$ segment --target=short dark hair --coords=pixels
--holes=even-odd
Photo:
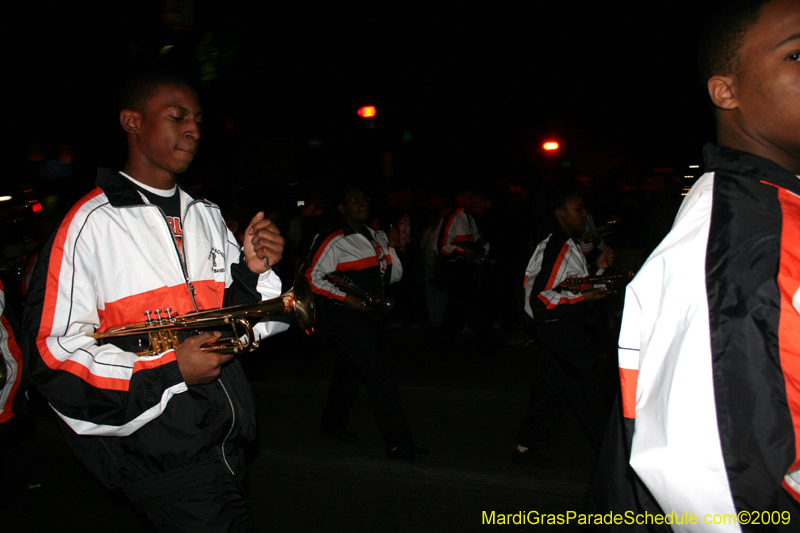
[[[194,89],[194,85],[185,77],[172,71],[159,70],[141,72],[128,79],[123,85],[120,92],[119,101],[119,111],[127,109],[144,113],[148,103],[153,97],[160,86],[171,85],[184,86]]]
[[[701,35],[698,61],[700,80],[704,87],[710,78],[716,75],[736,74],[739,66],[739,56],[745,37],[752,26],[758,19],[761,8],[771,0],[738,0],[728,5],[711,20]]]
[[[549,208],[552,215],[557,210],[566,208],[566,203],[572,198],[577,196],[583,198],[584,196],[583,192],[575,185],[568,184],[566,185],[558,186],[550,193]]]

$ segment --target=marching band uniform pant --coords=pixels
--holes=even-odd
[[[552,439],[554,432],[568,405],[572,408],[595,449],[599,449],[610,412],[613,388],[613,374],[595,353],[585,324],[577,322],[560,322],[550,324],[538,325],[536,329],[541,345],[539,356],[539,368],[531,390],[529,410],[518,431],[517,441],[521,446],[532,447]]]
[[[356,399],[361,383],[365,386],[370,405],[388,449],[409,447],[413,442],[409,424],[401,403],[399,391],[393,375],[393,369],[387,356],[381,317],[364,313],[360,316],[349,316],[347,310],[326,313],[321,325],[326,336],[336,349],[336,356],[327,403],[322,420],[322,430],[333,431],[345,429],[349,420],[349,413]]]

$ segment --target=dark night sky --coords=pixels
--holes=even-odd
[[[363,152],[353,146],[365,145],[394,152],[407,173],[420,176],[504,174],[522,176],[534,171],[540,141],[552,134],[565,144],[564,156],[593,171],[591,161],[635,160],[650,167],[698,162],[701,146],[714,138],[710,114],[695,74],[696,41],[701,28],[723,2],[697,3],[690,11],[672,3],[619,2],[611,6],[579,7],[573,2],[554,7],[505,8],[499,5],[473,10],[398,5],[394,8],[353,9],[257,7],[250,3],[197,1],[194,28],[184,32],[168,32],[160,26],[161,8],[140,3],[118,3],[98,11],[78,11],[56,1],[20,8],[9,45],[14,98],[10,116],[14,133],[5,148],[15,167],[21,166],[31,141],[41,144],[50,159],[54,145],[68,142],[88,169],[106,162],[123,137],[117,131],[114,94],[120,79],[135,60],[153,56],[162,45],[177,43],[173,58],[193,55],[194,45],[211,34],[225,58],[217,70],[223,76],[201,91],[206,112],[205,162],[233,144],[244,158],[304,158],[308,138],[323,139],[328,155],[319,163],[344,170]],[[375,103],[379,113],[376,130],[370,132],[354,112],[362,103]],[[267,164],[279,176],[281,167],[301,176],[308,166]],[[234,135],[223,134],[226,119],[234,125]],[[412,143],[400,143],[404,130],[412,132]],[[351,152],[351,160],[334,155]]]

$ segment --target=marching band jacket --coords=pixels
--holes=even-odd
[[[436,240],[433,245],[437,255],[444,259],[449,259],[453,252],[455,244],[465,242],[477,242],[481,236],[473,217],[466,213],[463,208],[457,208],[451,210],[440,219],[434,231],[434,235],[437,235]],[[488,244],[484,244],[484,249],[488,253]]]
[[[224,366],[220,378],[208,384],[186,387],[173,350],[141,358],[113,343],[100,345],[86,334],[116,326],[144,322],[146,311],[167,310],[176,315],[274,297],[280,294],[280,280],[272,270],[259,276],[251,272],[240,258],[241,250],[226,227],[218,206],[204,200],[195,200],[181,190],[182,254],[160,207],[147,203],[131,182],[118,173],[99,173],[96,189],[79,201],[69,212],[41,254],[32,282],[25,318],[25,340],[35,343],[32,378],[66,427],[64,431],[73,449],[91,471],[109,487],[125,487],[132,500],[137,501],[137,487],[152,485],[153,478],[164,491],[201,482],[214,471],[235,473],[242,463],[241,446],[255,436],[253,395],[237,360]],[[267,322],[256,325],[256,336],[264,336],[286,329],[285,323]],[[148,486],[140,496],[152,499],[161,490]]]
[[[584,277],[589,275],[589,268],[580,245],[560,228],[552,233],[537,245],[526,269],[524,281],[525,299],[525,312],[538,323],[551,322],[568,318],[572,314],[574,305],[584,301],[584,296],[559,288],[559,284],[569,277]]]
[[[347,294],[325,278],[326,274],[337,273],[345,275],[360,287],[376,295],[384,297],[384,282],[394,283],[400,280],[403,272],[401,263],[395,250],[389,247],[386,234],[382,231],[375,231],[366,226],[377,248],[363,235],[356,231],[344,222],[340,229],[319,234],[315,237],[307,259],[300,269],[307,278],[314,293],[324,298],[323,302],[342,302]],[[344,308],[341,304],[336,307]]]
[[[21,383],[23,365],[21,351],[14,334],[6,309],[4,288],[2,282],[0,282],[0,334],[0,355],[3,359],[0,363],[5,367],[5,383],[0,382],[0,423],[8,422],[14,415],[14,400]]]
[[[693,528],[684,524],[673,528],[683,531],[709,528],[702,523],[706,515],[734,516],[738,511],[800,511],[800,335],[800,179],[770,160],[735,150],[708,144],[705,150],[706,171],[685,198],[670,233],[659,245],[627,288],[619,350],[625,436],[630,465],[665,512],[695,514],[701,522]],[[714,530],[742,531],[738,524],[727,522]],[[605,487],[605,493],[622,494],[625,489],[622,485]]]

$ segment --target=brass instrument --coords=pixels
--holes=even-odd
[[[459,258],[469,263],[479,265],[494,265],[496,261],[483,254],[485,249],[481,245],[471,241],[463,241],[461,242],[453,243],[453,254]]]
[[[602,289],[605,294],[614,294],[634,277],[634,272],[630,271],[625,274],[608,275],[581,277],[569,277],[559,284],[560,288],[565,289],[575,294],[579,294],[593,290]]]
[[[619,218],[613,218],[601,226],[597,227],[592,231],[588,232],[579,239],[585,242],[592,241],[603,238],[609,235],[613,232],[614,226],[622,220]]]
[[[350,278],[340,274],[332,273],[326,275],[325,279],[331,282],[347,294],[353,295],[364,303],[363,310],[368,311],[376,310],[383,314],[389,314],[393,309],[395,305],[395,300],[393,296],[382,298],[358,285]]]
[[[233,338],[221,338],[202,345],[203,348],[211,348],[211,352],[222,354],[237,354],[250,352],[260,345],[256,340],[249,320],[261,319],[272,316],[281,316],[296,319],[301,327],[308,333],[312,332],[315,319],[314,301],[310,286],[304,276],[296,275],[292,289],[275,298],[254,303],[191,313],[181,316],[173,316],[170,309],[165,309],[167,317],[162,317],[160,308],[156,310],[156,318],[150,318],[151,311],[145,311],[148,320],[142,323],[110,328],[104,332],[89,334],[90,337],[97,339],[102,343],[110,339],[138,335],[149,335],[150,343],[149,349],[135,354],[139,356],[156,355],[164,351],[177,348],[181,343],[179,332],[183,330],[196,330],[200,328],[223,326],[230,326],[233,331]],[[246,342],[241,340],[246,335]]]

